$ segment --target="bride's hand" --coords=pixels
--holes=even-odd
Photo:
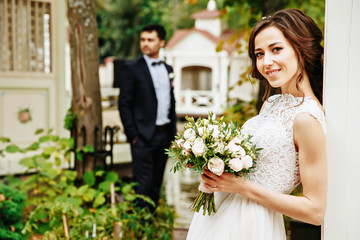
[[[244,181],[244,177],[237,177],[230,173],[228,173],[224,172],[222,175],[218,176],[211,172],[205,169],[201,177],[205,187],[213,192],[225,192],[236,193],[240,193],[244,191],[249,181]]]

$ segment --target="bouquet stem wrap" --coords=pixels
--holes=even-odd
[[[203,207],[203,215],[207,214],[206,213],[207,211],[208,215],[211,215],[212,212],[216,213],[217,211],[215,204],[214,193],[210,192],[204,185],[203,182],[201,182],[198,188],[199,192],[200,192],[192,204],[191,207],[193,211],[198,212],[200,211],[201,207]]]

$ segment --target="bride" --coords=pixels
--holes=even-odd
[[[253,135],[252,141],[258,147],[263,148],[257,162],[255,172],[249,175],[249,180],[229,173],[224,173],[219,177],[208,171],[203,172],[202,181],[207,190],[215,193],[215,199],[218,212],[209,216],[201,213],[195,213],[187,236],[188,240],[214,239],[259,240],[286,240],[285,227],[282,214],[315,225],[321,225],[325,214],[327,189],[327,173],[325,131],[325,117],[321,103],[322,99],[323,73],[322,59],[323,49],[320,43],[322,39],[322,33],[311,18],[299,10],[295,9],[280,10],[269,17],[264,18],[256,24],[251,34],[249,42],[249,55],[252,61],[251,76],[267,83],[267,90],[264,97],[265,101],[259,114],[245,123],[241,130]],[[289,195],[301,181],[303,188],[303,196],[298,196]],[[269,97],[270,87],[281,89],[281,94]]]

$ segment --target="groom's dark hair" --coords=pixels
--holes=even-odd
[[[150,24],[148,25],[147,25],[142,28],[140,33],[145,32],[149,32],[156,31],[158,36],[160,39],[161,40],[165,40],[166,35],[166,31],[162,25],[156,24]]]

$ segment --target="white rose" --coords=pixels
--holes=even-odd
[[[184,149],[189,150],[191,150],[192,147],[190,142],[189,141],[185,141],[183,145]]]
[[[230,160],[229,163],[230,168],[236,172],[238,172],[242,170],[244,166],[243,165],[243,161],[238,158],[234,158]]]
[[[184,141],[184,139],[178,139],[175,141],[178,147],[183,147]]]
[[[199,156],[203,154],[206,150],[206,146],[203,141],[202,138],[196,138],[193,144],[192,148],[192,152],[193,152],[195,156]]]
[[[253,159],[248,155],[244,156],[242,159],[244,168],[247,169],[248,169],[253,166]]]
[[[191,128],[187,129],[186,129],[184,133],[184,137],[186,140],[190,140],[189,139],[194,137],[195,136],[196,138],[196,134],[195,131]]]
[[[209,129],[211,133],[212,131],[212,137],[215,139],[219,137],[220,133],[220,131],[218,125],[209,125]]]
[[[224,172],[224,169],[225,165],[222,159],[218,158],[211,158],[208,163],[208,169],[215,174],[219,176]]]
[[[203,127],[199,127],[198,130],[200,136],[203,136],[204,134],[205,128]]]
[[[237,156],[240,156],[238,157],[243,158],[246,154],[245,150],[239,145],[232,140],[226,147],[225,149]]]

